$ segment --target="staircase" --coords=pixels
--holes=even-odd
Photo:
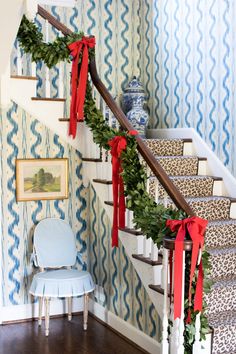
[[[210,348],[210,334],[202,350],[194,353],[210,353],[211,349],[213,354],[231,354],[236,353],[236,199],[222,194],[224,190],[222,177],[208,175],[207,159],[203,156],[197,156],[193,153],[194,149],[191,138],[184,138],[178,139],[147,139],[143,142],[150,150],[175,186],[180,192],[196,215],[209,220],[205,240],[205,246],[210,254],[211,270],[211,277],[213,284],[211,293],[205,296],[207,304],[207,314],[213,335],[212,348]],[[152,241],[147,239],[139,230],[135,230],[132,220],[132,212],[127,209],[126,223],[127,227],[119,231],[119,238],[139,275],[154,305],[161,316],[165,315],[163,308],[164,297],[162,255]],[[90,180],[104,204],[105,209],[112,220],[111,166],[109,157],[102,151],[103,160],[100,157],[98,148],[93,147],[89,156],[84,155],[84,177]],[[21,82],[17,76],[11,79],[20,82],[12,86],[12,98],[18,97],[18,102],[23,105],[39,119],[43,121],[43,113],[45,109],[45,99],[30,99],[31,95],[25,100],[18,94],[23,90],[19,88],[25,78]],[[147,171],[149,178],[147,188],[151,196],[159,203],[175,207],[175,204],[161,185],[156,176],[148,166]],[[55,120],[63,116],[62,101],[56,102],[54,98],[55,115],[50,123],[46,123],[59,134],[63,129],[65,134],[65,127],[62,122],[57,124]],[[91,134],[83,127],[84,141],[91,142]],[[109,122],[114,118],[113,113],[109,110],[107,121]],[[101,99],[96,90],[96,100]],[[53,104],[49,98],[46,104]],[[83,151],[84,146],[79,146],[79,150]],[[30,85],[35,81],[31,80]]]

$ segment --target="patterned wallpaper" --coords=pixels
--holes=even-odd
[[[97,1],[91,0],[79,0],[74,8],[52,6],[54,7],[44,6],[54,16],[72,30],[76,32],[83,31],[87,34],[95,35],[96,39],[96,58],[98,71],[102,80],[113,96],[120,95],[123,89],[127,84],[133,75],[140,76],[141,68],[141,54],[140,50],[141,40],[141,30],[142,0],[101,0]],[[63,83],[67,82],[64,91],[64,96],[69,97],[69,86],[71,65],[56,65],[50,70],[51,86],[51,96],[56,98],[59,94],[59,72],[61,72],[63,77]],[[38,81],[37,92],[38,96],[45,97],[45,66],[41,63],[37,63],[37,70]],[[12,73],[17,73],[17,45],[15,42],[11,61]],[[30,64],[29,57],[24,56],[23,73],[26,74],[30,72]],[[40,16],[36,16],[36,22],[41,31],[45,34],[45,22]],[[49,41],[53,41],[58,34],[57,30],[49,25]]]
[[[65,143],[55,134],[29,115],[16,104],[12,103],[10,107],[6,110],[1,112],[0,119],[0,144],[1,158],[0,171],[1,195],[1,235],[2,249],[1,260],[3,302],[4,306],[23,304],[30,301],[28,290],[31,280],[31,272],[29,259],[32,251],[32,238],[34,226],[37,222],[46,217],[59,217],[65,219],[72,225],[77,241],[77,247],[83,254],[83,261],[87,263],[87,211],[88,189],[85,189],[82,183],[82,167],[81,154]],[[16,158],[44,158],[42,157],[58,158],[65,157],[69,157],[69,199],[61,200],[20,202],[16,203],[15,186],[15,164]]]
[[[119,248],[111,248],[111,226],[102,204],[99,200],[93,187],[91,187],[90,194],[90,235],[88,247],[89,254],[88,261],[88,267],[96,284],[100,286],[104,289],[104,299],[100,297],[97,301],[121,318],[152,337],[160,341],[161,329],[161,324],[160,319],[142,283],[131,262],[127,256],[124,248],[120,242]]]
[[[159,128],[169,128],[192,127],[199,133],[230,171],[236,176],[235,151],[235,134],[236,108],[235,104],[236,84],[235,76],[236,72],[236,33],[235,28],[236,2],[228,0],[144,0],[143,4],[142,73],[149,97],[149,105],[152,117],[151,122],[152,127]]]

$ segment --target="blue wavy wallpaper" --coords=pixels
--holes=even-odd
[[[236,176],[235,151],[235,131],[236,109],[235,102],[236,82],[235,78],[236,48],[235,44],[236,38],[235,26],[236,6],[235,1],[223,0],[194,1],[190,0],[143,0],[143,19],[142,23],[144,35],[142,45],[142,77],[149,95],[149,106],[152,118],[150,124],[154,128],[169,128],[192,127],[196,130],[234,175]]]
[[[140,76],[141,70],[141,32],[142,0],[129,1],[121,0],[117,1],[107,0],[79,0],[74,8],[53,7],[45,6],[46,9],[55,17],[70,28],[74,32],[82,31],[89,35],[92,34],[96,36],[96,58],[98,71],[101,78],[113,96],[119,96],[133,75]],[[59,90],[59,71],[63,77],[64,88],[63,97],[69,97],[70,93],[70,88],[69,88],[71,65],[65,64],[54,66],[50,71],[50,85],[51,97],[58,97],[60,93]],[[41,61],[37,65],[37,75],[38,79],[37,90],[37,95],[41,97],[45,97],[45,66]],[[12,52],[11,65],[12,74],[17,74],[17,42]],[[41,31],[45,34],[45,22],[40,16],[36,16],[36,23]],[[25,75],[29,74],[29,57],[24,56],[23,73]],[[49,41],[54,40],[58,33],[53,27],[49,25]],[[66,113],[69,112],[67,104]]]
[[[90,192],[90,222],[89,226],[90,230],[90,234],[88,246],[88,268],[96,284],[104,289],[104,296],[97,299],[100,304],[115,314],[150,336],[160,341],[161,329],[161,324],[160,319],[142,283],[131,262],[127,256],[124,248],[120,242],[119,248],[111,248],[111,225],[103,207],[97,196],[96,192],[92,186]]]
[[[83,254],[83,263],[78,267],[84,267],[87,262],[87,246],[86,242],[88,230],[87,225],[87,216],[88,190],[83,186],[81,170],[82,166],[81,154],[63,141],[55,134],[48,129],[38,121],[33,118],[16,104],[12,103],[8,109],[1,111],[0,120],[0,136],[1,158],[0,173],[1,191],[1,216],[2,252],[1,256],[3,281],[1,285],[3,290],[3,306],[23,304],[30,302],[28,291],[32,276],[30,266],[30,255],[32,252],[32,238],[34,226],[42,219],[46,217],[59,217],[65,219],[71,224],[77,240],[77,247]],[[46,157],[55,158],[69,157],[69,199],[59,200],[16,202],[16,193],[15,166],[17,158],[48,158]]]

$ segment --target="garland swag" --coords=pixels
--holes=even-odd
[[[105,121],[102,112],[97,108],[92,96],[91,87],[87,81],[86,94],[84,108],[85,121],[92,131],[94,142],[98,144],[106,150],[110,150],[109,141],[117,136],[125,136],[127,143],[126,149],[122,153],[122,175],[125,187],[125,194],[127,198],[127,207],[134,212],[134,221],[136,228],[140,228],[147,237],[151,237],[158,247],[162,247],[164,236],[176,237],[176,232],[172,232],[166,225],[167,220],[184,220],[187,216],[182,210],[175,210],[156,203],[146,190],[147,178],[144,168],[140,163],[135,136],[127,133],[118,131],[109,127]],[[62,37],[57,37],[53,43],[47,43],[43,42],[43,35],[37,28],[35,24],[23,16],[22,21],[17,36],[21,46],[26,53],[30,53],[32,57],[32,61],[43,61],[50,69],[60,61],[71,61],[70,51],[67,47],[72,43],[82,39],[84,32],[75,33]],[[184,338],[185,354],[192,354],[192,346],[194,342],[195,334],[195,320],[198,312],[194,312],[193,304],[190,309],[190,313],[191,323],[185,323]],[[209,262],[209,254],[205,251],[202,252],[202,264],[204,271],[204,293],[209,293],[211,285],[209,278],[210,265]],[[205,303],[201,315],[201,338],[203,341],[208,330],[208,322],[204,311]],[[185,279],[190,279],[191,259],[191,254],[186,252],[186,270]],[[189,314],[189,307],[188,296],[189,282],[186,282],[185,297],[185,321]],[[196,272],[192,286],[192,292],[196,294]],[[89,59],[93,58],[95,54],[94,48],[89,48]],[[79,63],[82,61],[80,56]]]

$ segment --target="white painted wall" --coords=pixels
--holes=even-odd
[[[4,74],[5,70],[6,70],[10,60],[10,54],[12,50],[13,45],[20,23],[22,16],[24,12],[25,0],[15,0],[5,1],[1,0],[0,3],[0,54],[1,52],[0,59],[0,76]]]

